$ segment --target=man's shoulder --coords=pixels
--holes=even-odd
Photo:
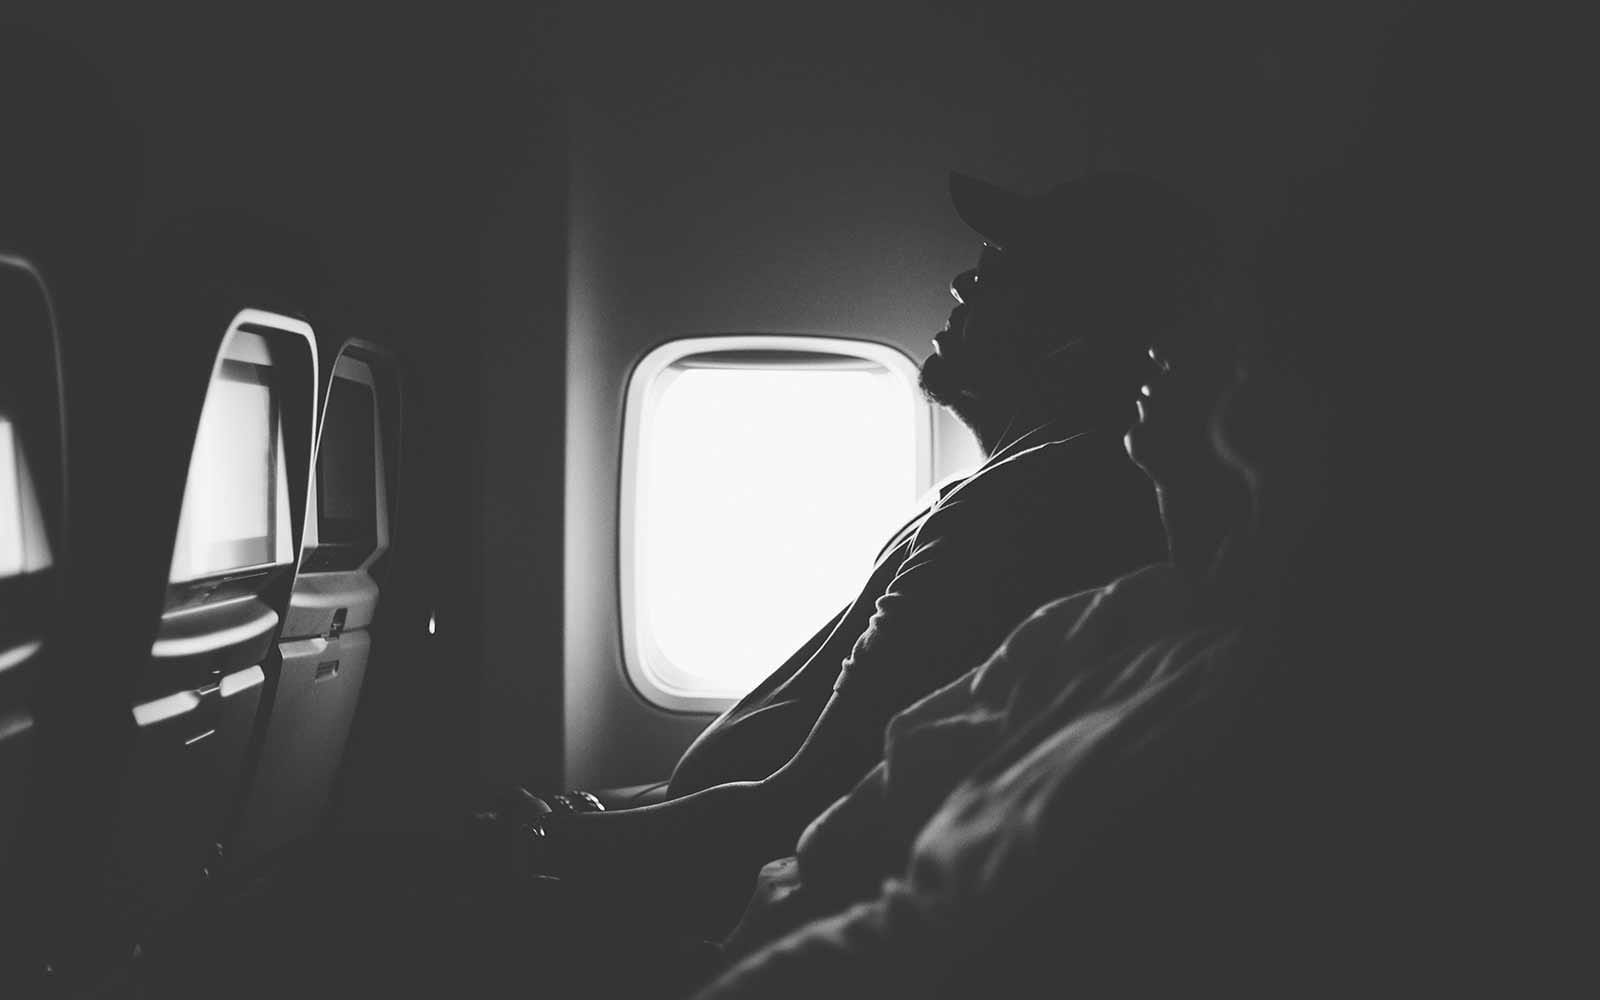
[[[1027,506],[1072,502],[1104,494],[1123,496],[1135,491],[1153,496],[1153,486],[1126,454],[1119,438],[1106,432],[1093,431],[1050,438],[988,463],[944,497],[934,510],[1002,506],[1020,510]]]

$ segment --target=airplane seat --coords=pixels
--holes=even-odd
[[[6,150],[0,157],[0,413],[0,969],[0,996],[63,992],[64,952],[83,948],[98,910],[85,894],[98,892],[106,803],[98,779],[121,766],[113,739],[81,738],[113,715],[99,640],[120,630],[111,619],[83,614],[82,530],[96,491],[83,488],[84,421],[102,415],[84,386],[80,349],[110,330],[101,320],[125,308],[121,286],[134,236],[144,167],[143,132],[105,62],[84,50],[69,37],[8,10],[0,37],[0,125]],[[66,490],[69,450],[74,491]]]
[[[138,942],[195,903],[220,864],[225,825],[239,797],[269,678],[276,669],[276,642],[300,549],[316,416],[317,358],[313,329],[301,318],[248,305],[252,298],[235,288],[179,284],[169,291],[185,301],[165,300],[168,324],[188,327],[186,341],[211,329],[209,380],[201,387],[174,384],[197,367],[198,358],[187,358],[182,372],[152,362],[143,393],[168,393],[198,403],[170,421],[190,442],[178,509],[165,513],[166,563],[152,638],[132,670],[128,755],[116,790],[108,849],[113,915],[121,934]]]
[[[382,574],[376,570],[388,550],[397,507],[400,418],[399,378],[394,357],[371,343],[351,339],[344,344],[331,371],[320,421],[304,548],[278,647],[281,663],[254,766],[227,855],[235,871],[321,831],[324,824],[370,660],[373,624],[379,606]]]
[[[0,253],[0,909],[8,917],[19,896],[11,880],[20,873],[13,865],[32,770],[36,725],[35,682],[57,652],[62,600],[61,552],[65,526],[64,449],[60,356],[52,302],[40,273],[23,257]]]

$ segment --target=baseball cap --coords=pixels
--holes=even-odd
[[[1179,193],[1150,177],[1127,171],[1091,172],[1059,184],[1042,195],[1026,196],[962,173],[952,172],[949,177],[950,195],[957,214],[986,241],[1005,252],[1028,256],[1044,266],[1056,263],[1086,267],[1105,275],[1123,274],[1161,283],[1181,257],[1208,249],[1215,241],[1214,227],[1204,212]]]

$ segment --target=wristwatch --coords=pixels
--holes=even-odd
[[[540,797],[551,807],[552,812],[570,814],[604,811],[605,807],[601,801],[591,793],[580,790],[572,790]]]

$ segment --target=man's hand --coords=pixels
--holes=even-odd
[[[604,811],[604,805],[592,794],[578,790],[537,796],[518,786],[503,788],[493,796],[488,806],[472,813],[469,823],[469,839],[490,879],[545,874],[540,858],[545,855],[544,822],[549,815],[563,816]]]
[[[738,957],[753,951],[809,919],[810,896],[802,891],[798,859],[791,856],[771,861],[761,869],[751,896],[738,923],[724,943],[724,955]]]
[[[469,822],[468,839],[476,861],[486,877],[493,881],[509,878],[520,878],[535,873],[530,870],[529,828],[536,826],[553,811],[548,803],[519,786],[503,789],[494,796],[487,807],[473,812]]]

